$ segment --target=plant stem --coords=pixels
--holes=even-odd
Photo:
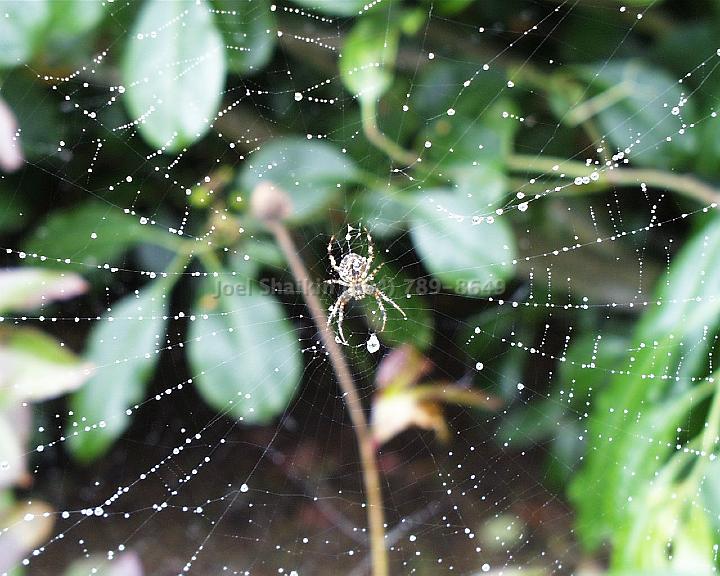
[[[374,102],[361,102],[361,115],[363,131],[368,140],[378,148],[383,151],[393,160],[404,165],[414,165],[417,161],[417,155],[403,148],[384,134],[378,127],[376,117],[376,107]]]
[[[514,154],[509,156],[506,162],[509,169],[516,172],[525,172],[542,173],[555,176],[562,174],[571,178],[588,176],[595,171],[598,175],[599,179],[587,185],[596,190],[598,186],[635,186],[641,183],[645,183],[650,187],[670,190],[702,203],[715,205],[720,204],[720,191],[691,175],[680,175],[656,169],[616,168],[587,165],[583,162],[542,156]],[[580,189],[585,189],[585,184]]]
[[[292,273],[298,283],[309,289],[304,290],[304,297],[336,374],[348,409],[360,452],[367,503],[367,514],[369,527],[372,563],[372,572],[374,576],[389,576],[389,567],[385,539],[384,508],[382,498],[382,490],[374,445],[365,414],[346,359],[328,325],[326,313],[316,293],[310,289],[312,282],[287,227],[280,221],[272,220],[265,223],[274,236],[288,262]]]

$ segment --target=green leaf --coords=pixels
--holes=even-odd
[[[427,66],[419,75],[417,84],[413,87],[413,110],[423,117],[435,118],[438,113],[445,113],[450,107],[456,111],[455,118],[441,117],[442,122],[432,122],[437,128],[436,137],[451,124],[456,124],[452,129],[458,131],[472,122],[488,123],[490,119],[488,113],[497,101],[498,95],[507,91],[507,79],[505,71],[498,67],[493,67],[475,77],[478,67],[476,62],[444,62],[442,66]],[[507,119],[502,119],[506,126],[510,124],[517,125]],[[467,87],[466,81],[475,78]]]
[[[693,123],[695,119],[693,102],[684,98],[682,86],[672,77],[663,71],[642,62],[633,60],[625,62],[615,61],[592,67],[580,69],[580,74],[597,93],[593,110],[605,137],[620,151],[630,148],[629,158],[636,164],[665,168],[669,165],[675,165],[692,154],[695,148],[695,135],[693,130],[678,134],[683,125]],[[681,106],[680,115],[675,115],[670,111]]]
[[[271,240],[265,237],[260,237],[254,236],[251,238],[246,238],[244,242],[238,246],[236,253],[231,255],[228,259],[229,267],[235,271],[242,275],[241,282],[250,282],[254,285],[254,282],[248,279],[257,278],[260,271],[264,268],[269,268],[284,269],[286,264],[284,257],[275,243]]]
[[[426,150],[424,162],[429,164],[433,171],[439,171],[450,176],[462,194],[470,195],[487,208],[502,198],[507,192],[507,184],[504,172],[505,158],[511,152],[518,123],[504,118],[503,114],[512,113],[515,108],[511,101],[501,100],[482,112],[478,117],[455,117],[450,121],[446,116],[442,116],[429,126],[422,139],[432,146]]]
[[[260,182],[271,182],[279,186],[290,196],[293,210],[291,220],[295,222],[305,221],[322,212],[341,191],[340,185],[350,183],[357,178],[357,169],[352,159],[325,142],[298,138],[275,139],[262,147],[260,151],[250,157],[240,175],[240,185],[251,193]]]
[[[454,15],[464,10],[473,3],[473,0],[444,0],[441,2],[436,3],[431,0],[425,0],[425,4],[433,7],[433,9],[437,8],[438,12],[445,15]]]
[[[715,296],[716,286],[720,285],[720,269],[716,266],[720,253],[720,220],[711,219],[685,245],[681,253],[675,257],[669,273],[663,278],[655,299],[663,304],[652,307],[643,317],[636,331],[628,357],[618,367],[608,386],[595,396],[588,431],[588,451],[585,464],[570,486],[570,496],[578,509],[578,529],[584,543],[589,548],[597,547],[603,539],[617,534],[620,524],[633,522],[627,507],[628,497],[634,497],[665,463],[676,445],[676,427],[690,418],[689,414],[707,394],[707,384],[702,392],[692,381],[703,381],[707,376],[707,359],[712,340],[708,335],[718,331],[720,304]],[[688,354],[694,347],[705,361],[687,364]]]
[[[76,389],[84,383],[92,371],[92,366],[76,357],[72,352],[52,337],[38,330],[30,328],[8,328],[0,329],[0,364],[4,368],[0,373],[0,403],[4,405],[25,401],[38,401],[53,398]]]
[[[213,4],[218,11],[215,16],[216,23],[221,31],[227,45],[228,68],[232,71],[241,75],[257,72],[267,64],[272,57],[277,39],[277,28],[274,13],[270,8],[271,0],[246,0],[239,2],[232,0],[213,0]]]
[[[83,462],[90,462],[104,453],[129,425],[131,418],[125,413],[144,398],[147,382],[155,368],[164,339],[168,308],[168,299],[162,282],[156,282],[115,302],[110,310],[95,325],[89,336],[89,342],[85,357],[96,366],[96,374],[83,388],[73,395],[71,405],[75,420],[67,427],[68,447],[74,457]]]
[[[105,7],[104,2],[89,2],[85,0],[53,0],[50,4],[50,20],[48,29],[51,40],[59,40],[65,42],[92,30],[103,19]]]
[[[356,16],[362,11],[363,6],[367,4],[366,0],[343,0],[339,1],[335,0],[293,0],[294,3],[311,11],[316,11],[322,13],[339,16]]]
[[[402,197],[375,189],[367,189],[352,197],[349,207],[349,221],[365,223],[372,231],[373,237],[384,238],[390,238],[398,236],[407,229],[407,221],[410,215],[406,201]]]
[[[137,128],[150,145],[158,149],[162,147],[171,152],[178,151],[190,145],[205,134],[218,110],[224,86],[226,69],[225,50],[221,35],[214,25],[208,3],[204,0],[179,0],[168,2],[161,0],[147,0],[142,9],[129,36],[123,63],[124,101],[133,120],[141,120]]]
[[[58,260],[64,263],[66,259],[94,267],[108,263],[116,263],[120,256],[138,243],[147,242],[163,244],[177,242],[178,239],[148,221],[144,225],[138,216],[127,214],[115,206],[98,202],[88,202],[69,209],[53,212],[34,232],[25,244],[25,249],[28,253],[46,257],[50,264],[56,264]]]
[[[194,381],[198,391],[207,403],[223,414],[228,414],[249,424],[266,424],[285,410],[295,394],[302,372],[302,362],[297,335],[282,306],[275,298],[266,294],[224,295],[216,296],[217,288],[214,282],[207,282],[194,311],[195,320],[190,324],[189,359],[195,376]]]
[[[486,219],[476,225],[472,217],[484,214],[482,206],[475,200],[439,188],[419,193],[417,205],[411,216],[411,236],[424,266],[443,283],[444,287],[464,295],[488,295],[488,287],[494,287],[495,293],[504,291],[504,281],[512,277],[516,250],[514,238],[505,218],[492,219],[492,224]]]
[[[362,104],[374,104],[389,88],[393,79],[393,68],[397,52],[399,37],[399,30],[385,17],[366,17],[357,21],[345,40],[340,61],[340,72],[344,86],[359,99]]]
[[[474,121],[468,118],[449,121],[443,118],[434,123],[426,134],[425,141],[432,144],[425,161],[450,176],[458,188],[460,193],[472,196],[487,209],[506,194],[508,186],[504,171],[504,159],[512,147],[512,139],[515,129],[512,123],[506,121],[501,127],[496,128],[488,122]]]
[[[716,554],[714,550],[715,539],[707,514],[686,491],[686,487],[661,470],[650,482],[645,484],[628,505],[633,521],[616,527],[617,536],[611,564],[612,572],[632,569],[651,570],[692,570],[692,574],[709,575],[716,571],[714,566]]]
[[[26,62],[32,57],[42,39],[50,12],[46,0],[40,0],[29,2],[18,0],[3,0],[0,4],[0,68],[15,66]]]

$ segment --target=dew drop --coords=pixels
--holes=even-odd
[[[366,343],[367,349],[370,353],[374,353],[378,351],[380,347],[380,344],[376,334],[371,334]]]

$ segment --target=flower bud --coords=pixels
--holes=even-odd
[[[281,221],[292,215],[292,203],[288,194],[279,186],[269,181],[263,181],[256,186],[251,194],[250,205],[252,215],[258,219],[265,222],[274,221]]]

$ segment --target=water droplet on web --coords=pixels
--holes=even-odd
[[[478,372],[479,371],[483,370],[484,366],[485,365],[481,362],[477,362],[475,366],[475,368]]]
[[[371,334],[367,341],[367,349],[370,353],[374,353],[378,351],[380,347],[380,344],[376,334]]]

